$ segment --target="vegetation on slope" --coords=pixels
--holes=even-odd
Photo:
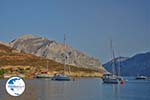
[[[52,75],[52,74],[56,73],[60,73],[63,72],[64,65],[61,64],[56,62],[42,57],[38,57],[30,54],[28,54],[21,52],[21,53],[17,51],[16,50],[1,44],[0,45],[0,76],[3,77],[3,75],[17,75],[22,74],[26,76],[24,77],[34,77],[42,72],[47,71],[47,65],[48,67],[48,73]],[[67,64],[66,69],[69,69],[70,67],[71,73],[66,73],[74,76],[101,76],[103,72],[100,72],[97,70],[88,69],[74,66],[70,66],[68,65]]]

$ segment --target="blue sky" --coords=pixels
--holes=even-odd
[[[63,41],[63,34],[65,33],[67,36],[67,43],[73,47],[78,49],[86,53],[99,59],[102,63],[106,62],[111,59],[111,55],[109,42],[111,38],[112,39],[115,51],[116,51],[116,55],[127,56],[131,56],[137,53],[145,52],[150,51],[150,0],[0,0],[0,41],[4,41],[7,42],[12,40],[22,35],[26,34],[30,34],[37,35],[61,42]]]

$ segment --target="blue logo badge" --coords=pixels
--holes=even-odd
[[[6,85],[6,89],[8,93],[12,96],[19,96],[24,92],[25,88],[25,84],[23,80],[19,77],[11,77],[11,78],[7,80]]]

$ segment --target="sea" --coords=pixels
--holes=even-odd
[[[127,76],[125,84],[104,84],[102,80],[99,78],[76,78],[75,80],[69,81],[53,81],[50,79],[24,79],[26,87],[24,93],[21,95],[17,97],[10,96],[7,92],[5,88],[5,85],[7,80],[5,79],[1,79],[0,82],[0,100],[150,100],[150,80],[135,80],[134,78],[128,77]]]

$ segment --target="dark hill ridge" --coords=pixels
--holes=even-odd
[[[33,77],[39,73],[40,73],[47,70],[47,61],[48,63],[49,74],[52,75],[57,72],[62,72],[63,70],[63,65],[59,63],[49,59],[47,59],[43,57],[39,57],[31,54],[23,53],[20,52],[12,48],[2,44],[0,44],[0,77],[3,77],[4,74],[13,75],[23,74],[27,77]],[[75,66],[70,66],[71,72],[70,76],[101,76],[104,72],[105,74],[105,70],[100,70],[102,69],[97,70],[77,67]],[[68,65],[67,67],[69,67]]]
[[[86,68],[95,69],[100,69],[104,70],[104,69],[99,61],[99,60],[89,56],[84,53],[80,52],[80,51],[73,48],[67,45],[65,48],[64,44],[59,43],[53,40],[49,40],[46,38],[30,35],[27,35],[20,37],[16,39],[9,43],[11,47],[23,52],[32,54],[38,56],[47,58],[55,61],[60,63],[64,63],[64,55],[66,55],[68,59],[66,61],[67,64],[70,65]]]
[[[150,76],[150,52],[148,52],[146,53],[136,54],[135,56],[128,58],[126,58],[122,61],[116,61],[116,64],[114,65],[118,66],[120,65],[122,75],[126,76],[130,76],[143,75]],[[112,72],[111,65],[112,65],[112,61],[109,62],[103,65],[108,71]],[[121,58],[122,60],[122,57],[116,59],[120,59]]]

